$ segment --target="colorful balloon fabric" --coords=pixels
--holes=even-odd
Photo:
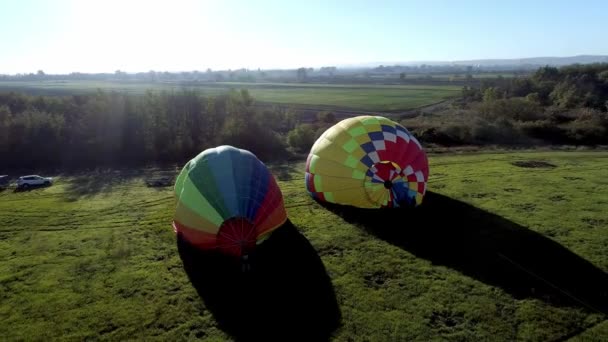
[[[425,153],[417,139],[402,126],[386,118],[378,116],[358,116],[341,121],[327,130],[323,134],[314,144],[308,157],[306,167],[306,187],[311,196],[317,200],[363,208],[398,207],[409,207],[419,205],[425,193],[429,172],[428,161]]]
[[[217,249],[230,255],[241,256],[248,254],[257,244],[262,241],[275,229],[282,225],[287,219],[281,192],[273,176],[262,162],[251,152],[229,146],[221,146],[205,150],[186,164],[177,178],[175,188],[177,203],[173,224],[175,231],[187,241],[202,249]]]

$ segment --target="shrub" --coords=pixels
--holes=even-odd
[[[317,120],[322,123],[335,123],[336,121],[336,119],[334,113],[329,111],[322,111],[317,113]]]
[[[539,121],[522,122],[517,125],[522,133],[523,134],[531,138],[554,144],[566,144],[571,142],[565,130],[550,120],[537,120]]]
[[[535,92],[534,93],[530,93],[525,96],[526,101],[539,105],[541,104],[541,101],[539,93]]]
[[[313,126],[309,124],[301,124],[287,134],[287,141],[289,145],[293,148],[298,151],[303,152],[310,150],[316,139],[316,132]]]
[[[219,143],[231,145],[240,148],[249,150],[262,160],[278,160],[287,156],[287,152],[286,147],[281,137],[275,132],[265,127],[257,122],[247,122],[236,120],[228,120],[223,127]]]
[[[608,114],[592,109],[581,109],[578,115],[577,119],[572,122],[568,125],[568,136],[577,143],[582,144],[601,144],[608,143]]]
[[[508,99],[501,99],[489,102],[482,103],[479,108],[481,113],[488,119],[502,119],[518,121],[535,121],[541,119],[543,116],[543,110],[538,103],[533,102],[523,98],[512,98]]]
[[[494,121],[488,121],[481,119],[475,120],[471,125],[471,133],[473,141],[478,144],[496,143],[501,144],[516,145],[524,143],[525,141],[524,137],[511,121],[502,118]]]

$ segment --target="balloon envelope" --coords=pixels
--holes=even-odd
[[[173,224],[175,231],[187,241],[202,249],[219,249],[225,253],[240,256],[248,253],[271,232],[286,221],[287,217],[281,192],[274,178],[265,165],[251,152],[229,146],[222,146],[215,148],[207,149],[186,164],[177,178],[175,186],[175,193],[177,200],[176,210]]]
[[[325,131],[313,146],[308,157],[306,167],[306,188],[313,198],[323,201],[365,208],[415,206],[420,204],[426,191],[429,170],[427,157],[417,139],[402,126],[386,118],[378,116],[360,116],[343,120]]]

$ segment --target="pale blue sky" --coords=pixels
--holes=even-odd
[[[172,71],[235,68],[285,68],[379,62],[513,58],[544,56],[568,56],[580,54],[608,54],[608,0],[551,1],[404,0],[400,1],[287,1],[224,0],[212,1],[180,0],[161,1],[147,0],[0,0],[0,73],[34,72],[42,68],[46,73],[95,72],[166,70]]]

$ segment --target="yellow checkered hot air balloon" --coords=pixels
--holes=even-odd
[[[417,139],[402,126],[386,118],[378,116],[359,116],[343,120],[330,128],[315,142],[308,157],[306,167],[306,187],[311,196],[317,200],[363,208],[399,207],[420,205],[426,191],[429,169],[426,155]]]

